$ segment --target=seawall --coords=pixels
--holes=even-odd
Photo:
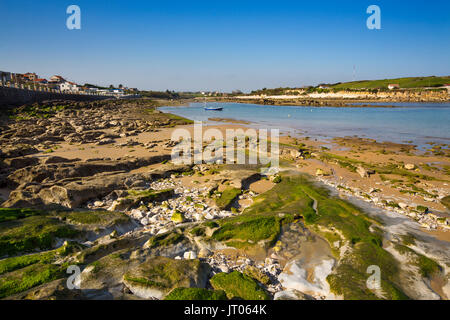
[[[109,99],[114,99],[113,97],[109,96],[86,95],[80,94],[74,94],[64,93],[45,91],[37,91],[17,88],[5,87],[0,86],[0,106],[8,106],[20,105],[28,103],[41,102],[47,100],[62,100],[85,101],[89,101]]]

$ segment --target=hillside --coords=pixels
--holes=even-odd
[[[331,86],[331,88],[336,89],[368,89],[387,88],[389,84],[399,84],[401,88],[410,88],[433,87],[439,87],[444,85],[450,83],[450,76],[440,77],[430,76],[432,77],[409,77],[392,79],[374,80],[368,80],[349,82],[336,84]]]

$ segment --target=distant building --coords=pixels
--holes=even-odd
[[[123,96],[124,94],[124,90],[120,89],[111,89],[110,88],[109,93],[115,96]]]
[[[37,74],[35,73],[25,73],[23,76],[26,80],[31,81],[33,81],[39,78]]]
[[[49,82],[50,83],[62,83],[66,81],[62,76],[56,75],[54,75],[50,77]]]
[[[388,87],[389,90],[398,89],[400,88],[400,85],[398,84],[389,84]]]
[[[69,81],[64,81],[57,86],[59,86],[59,90],[63,92],[78,92],[79,90],[77,84]]]
[[[327,85],[319,85],[319,89],[328,89],[331,88]]]
[[[16,82],[21,83],[25,81],[25,79],[24,74],[23,74],[16,73],[12,74],[12,80]]]

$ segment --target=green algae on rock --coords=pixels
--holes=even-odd
[[[264,289],[260,287],[256,281],[250,277],[241,273],[237,271],[234,271],[230,273],[219,273],[213,276],[210,280],[210,282],[214,289],[219,290],[223,290],[226,294],[229,299],[233,299],[256,300],[267,300],[271,297],[266,293]]]
[[[135,295],[144,298],[156,298],[160,299],[167,295],[171,290],[177,287],[189,287],[204,288],[206,284],[207,278],[210,270],[210,266],[197,260],[178,260],[160,256],[156,256],[149,259],[135,268],[131,268],[123,277],[124,283]]]
[[[315,185],[304,175],[283,173],[281,182],[265,193],[257,197],[253,205],[245,210],[242,216],[265,216],[274,217],[282,212],[285,217],[289,215],[302,217],[306,227],[310,229],[326,239],[336,256],[340,259],[335,268],[327,279],[332,292],[347,299],[373,299],[378,297],[366,288],[367,275],[366,270],[369,265],[378,265],[383,270],[382,277],[382,289],[384,296],[388,299],[400,299],[407,298],[399,288],[397,284],[397,278],[399,270],[398,263],[393,256],[382,247],[382,235],[370,226],[377,226],[378,222],[368,217],[358,208],[348,202],[332,196],[326,189]],[[347,245],[349,250],[341,257],[339,251],[332,245],[338,240]]]
[[[226,210],[230,208],[234,199],[239,195],[242,193],[241,189],[235,188],[226,188],[220,195],[216,200],[216,205],[222,210]]]

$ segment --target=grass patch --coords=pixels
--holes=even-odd
[[[432,76],[428,77],[408,77],[392,79],[374,80],[369,80],[357,81],[342,83],[331,86],[331,88],[336,89],[387,89],[389,84],[398,84],[402,88],[412,88],[435,87],[439,87],[450,82],[450,77],[439,77]]]

